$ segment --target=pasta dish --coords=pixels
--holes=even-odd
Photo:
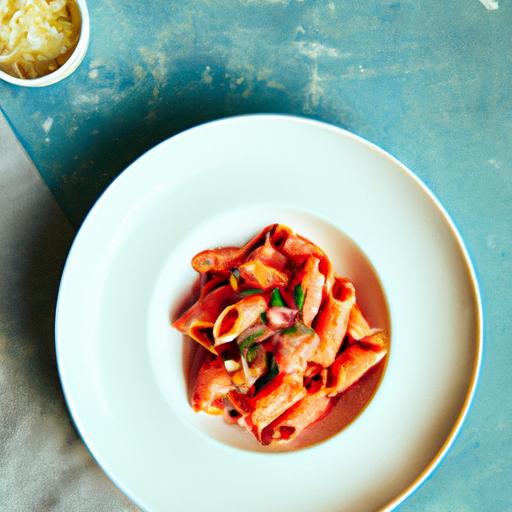
[[[336,274],[328,257],[320,248],[285,225],[274,224],[267,227],[241,247],[226,247],[202,251],[193,257],[192,266],[200,275],[196,301],[173,322],[173,326],[203,347],[204,358],[194,382],[191,400],[194,410],[223,416],[228,423],[237,424],[251,433],[261,444],[288,443],[328,414],[337,398],[363,377],[369,370],[384,360],[388,352],[388,339],[385,332],[368,324],[359,306],[354,285],[350,280]]]

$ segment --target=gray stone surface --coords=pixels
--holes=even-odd
[[[71,425],[61,391],[56,367],[54,341],[54,309],[60,275],[73,234],[72,228],[21,147],[11,133],[4,118],[0,112],[0,510],[7,512],[28,511],[128,511],[135,510],[95,464]]]

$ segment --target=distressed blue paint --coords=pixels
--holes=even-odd
[[[253,112],[282,112],[309,116],[342,126],[375,142],[409,165],[437,194],[455,219],[473,255],[481,281],[486,313],[486,346],[481,382],[469,418],[457,442],[433,477],[399,509],[403,510],[444,511],[512,510],[510,487],[512,433],[510,369],[512,361],[509,339],[512,328],[510,305],[512,190],[512,18],[509,1],[501,0],[500,10],[489,12],[476,0],[454,0],[442,2],[400,1],[251,0],[227,2],[220,0],[129,2],[90,0],[92,39],[89,53],[79,70],[63,83],[41,90],[20,89],[4,84],[0,85],[0,103],[65,212],[78,225],[96,197],[127,164],[155,143],[198,123],[228,115]],[[48,135],[42,125],[48,117],[54,120]]]

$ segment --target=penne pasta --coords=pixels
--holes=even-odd
[[[305,296],[302,311],[304,324],[310,327],[319,310],[323,297],[323,293],[325,282],[325,276],[320,272],[319,267],[320,260],[318,258],[311,256],[306,261],[304,269],[304,275],[301,284],[304,295]]]
[[[213,327],[220,313],[232,302],[235,295],[230,286],[224,286],[214,290],[200,299],[179,318],[173,322],[173,326],[199,343],[212,353],[216,353],[214,346]]]
[[[378,347],[387,350],[389,343],[389,339],[383,331],[373,329],[371,334],[361,339],[360,343],[363,345],[366,345]]]
[[[203,298],[217,288],[225,284],[226,284],[226,277],[218,275],[202,274],[204,275],[200,276],[206,278],[201,282],[200,289],[200,298]]]
[[[246,329],[251,326],[260,319],[260,315],[268,308],[265,299],[260,295],[253,295],[245,298],[225,308],[217,318],[213,327],[214,344],[218,345],[232,341],[236,338]]]
[[[346,348],[336,359],[329,369],[328,388],[328,396],[334,396],[343,392],[356,382],[369,370],[378,363],[386,356],[387,352],[385,348],[375,346],[371,348],[364,348],[358,344],[353,344]]]
[[[336,278],[330,294],[328,296],[316,320],[314,327],[320,339],[319,346],[312,360],[326,367],[330,366],[333,362],[340,348],[347,329],[350,313],[355,302],[355,290],[352,283],[344,279]]]
[[[350,337],[354,340],[360,340],[372,334],[372,330],[363,315],[360,309],[357,304],[354,304],[350,312],[347,331]]]
[[[248,416],[246,420],[258,437],[260,436],[262,430],[291,406],[305,396],[306,392],[302,384],[302,379],[295,375],[284,375],[278,386],[274,386],[269,392],[263,393],[251,401],[252,412]]]
[[[209,250],[204,251],[196,255],[192,260],[192,265],[195,270],[201,273],[210,271],[215,272],[228,272],[239,265],[246,255],[250,253],[255,247],[265,239],[266,234],[273,230],[276,225],[270,225],[265,228],[245,245],[241,247],[228,247]]]
[[[332,399],[326,396],[325,390],[321,390],[313,394],[308,394],[288,409],[278,418],[274,421],[262,431],[261,438],[262,444],[267,445],[273,442],[289,442],[293,440],[307,428],[323,418],[329,411],[332,405]]]
[[[330,260],[320,248],[308,240],[302,237],[286,226],[281,225],[277,225],[271,237],[275,247],[291,260],[297,263],[302,263],[307,257],[314,257],[319,260],[319,265],[318,270],[324,277],[325,282],[324,295],[330,292],[334,278],[334,272]]]
[[[288,443],[295,439],[306,429],[328,414],[337,395],[346,391],[388,355],[389,341],[384,332],[369,325],[356,302],[355,287],[349,280],[335,275],[333,267],[327,255],[316,245],[283,224],[271,224],[241,247],[228,247],[205,250],[193,257],[192,266],[200,275],[193,290],[198,300],[173,322],[173,326],[200,344],[209,351],[194,381],[191,402],[194,410],[223,416],[227,423],[245,428],[263,445]]]
[[[235,388],[222,363],[222,359],[217,358],[213,360],[208,359],[204,361],[200,369],[193,389],[192,398],[192,405],[194,410],[207,412],[209,414],[222,414],[224,407],[223,401],[225,396]]]
[[[279,271],[284,271],[288,260],[286,256],[274,248],[270,239],[270,233],[267,233],[266,235],[264,244],[258,247],[251,252],[247,258],[247,261],[258,260],[267,265],[274,268]]]
[[[316,351],[319,344],[319,337],[313,329],[309,328],[302,324],[296,324],[295,326],[284,330],[274,336],[274,352],[277,364],[282,371],[288,373],[296,372],[302,374],[306,369],[307,364],[312,358]]]
[[[262,288],[264,290],[271,288],[287,285],[289,279],[288,275],[264,263],[257,259],[241,264],[238,268],[241,278],[244,279],[246,285]]]

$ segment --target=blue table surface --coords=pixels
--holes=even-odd
[[[425,181],[449,211],[463,235],[479,275],[485,310],[485,348],[481,377],[474,403],[458,440],[435,473],[399,510],[453,511],[512,510],[512,422],[511,351],[512,149],[512,3],[502,0],[498,10],[488,10],[479,0],[422,1],[290,0],[218,0],[129,2],[89,0],[92,36],[89,51],[82,65],[71,77],[52,87],[35,90],[0,84],[0,105],[68,218],[78,226],[98,195],[131,161],[158,142],[193,125],[224,116],[256,112],[277,112],[307,116],[339,125],[374,142],[395,155]]]

